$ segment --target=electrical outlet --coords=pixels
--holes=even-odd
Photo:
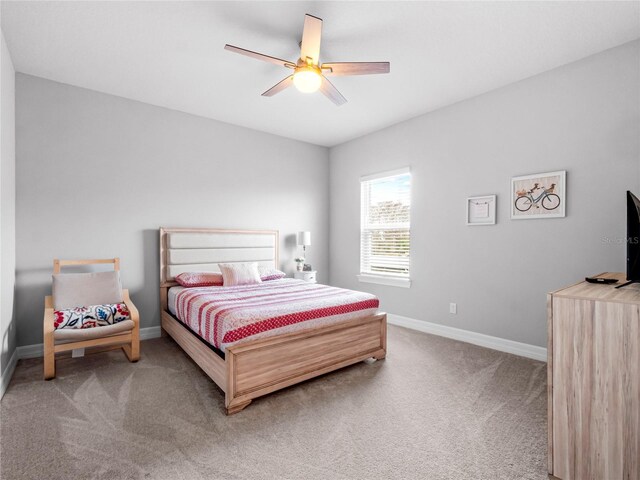
[[[73,349],[72,352],[72,358],[76,358],[83,357],[85,353],[85,348],[80,348],[76,349]]]
[[[449,313],[452,314],[457,314],[457,304],[455,303],[450,303],[449,308]]]

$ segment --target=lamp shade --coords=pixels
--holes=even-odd
[[[298,232],[297,241],[297,245],[304,246],[310,246],[311,244],[311,236],[310,232],[306,231],[300,231],[302,232]]]

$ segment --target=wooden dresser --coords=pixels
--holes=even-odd
[[[640,480],[640,284],[635,284],[619,289],[612,285],[593,284],[584,282],[548,294],[548,472],[561,480]],[[606,273],[599,276],[617,278],[620,284],[625,279],[625,274]]]

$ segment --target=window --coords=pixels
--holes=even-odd
[[[409,168],[373,175],[361,178],[361,242],[360,281],[406,287],[410,286],[410,201],[411,176]]]

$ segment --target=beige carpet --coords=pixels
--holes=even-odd
[[[237,415],[226,418],[223,412],[223,394],[170,338],[143,341],[141,362],[130,365],[119,350],[80,358],[59,360],[57,380],[42,382],[41,359],[19,361],[13,380],[1,403],[0,472],[1,479],[413,479],[546,479],[546,383],[543,363],[397,327],[389,327],[388,359],[371,364],[362,363],[259,399]]]

